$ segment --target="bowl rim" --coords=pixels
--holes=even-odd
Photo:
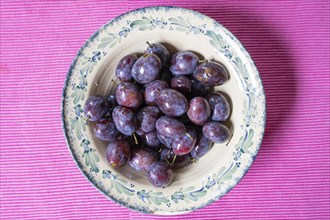
[[[173,212],[157,212],[156,215],[178,215],[183,214],[197,210],[207,206],[218,200],[224,196],[229,192],[236,186],[237,186],[250,169],[256,158],[260,149],[264,136],[266,125],[267,111],[266,100],[266,96],[261,76],[250,54],[240,41],[235,35],[219,22],[209,16],[194,10],[176,6],[158,5],[160,6],[151,6],[143,7],[128,11],[117,16],[113,18],[105,24],[99,28],[87,39],[76,54],[72,62],[71,63],[65,79],[64,84],[62,91],[61,110],[61,114],[62,128],[65,138],[66,144],[73,159],[76,164],[83,175],[92,185],[95,188],[105,196],[123,207],[146,214],[156,214],[151,210],[137,207],[121,201],[117,199],[111,195],[107,193],[100,187],[94,181],[85,170],[82,169],[83,166],[79,161],[77,157],[75,156],[74,151],[69,142],[68,128],[66,128],[65,115],[65,99],[67,95],[66,90],[69,84],[69,80],[72,74],[78,59],[87,46],[91,42],[99,35],[101,30],[102,30],[111,24],[131,13],[153,9],[164,9],[162,10],[178,9],[186,11],[203,17],[212,21],[218,25],[228,33],[232,38],[235,43],[241,48],[243,53],[249,58],[250,64],[256,74],[259,78],[260,82],[260,91],[264,101],[262,107],[264,112],[262,113],[263,117],[262,126],[260,126],[261,132],[258,145],[256,147],[255,154],[252,159],[248,166],[244,169],[242,174],[234,181],[236,182],[233,186],[228,188],[225,192],[214,197],[207,202],[193,209],[187,211]]]

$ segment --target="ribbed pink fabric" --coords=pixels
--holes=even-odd
[[[200,1],[184,0],[158,1],[154,0],[142,1],[56,1],[52,2],[10,0],[1,2],[0,20],[1,40],[0,92],[1,98],[0,127],[1,145],[0,165],[1,170],[0,209],[0,219],[157,219],[161,217],[142,214],[123,208],[100,194],[81,174],[68,151],[62,131],[60,109],[63,83],[70,65],[78,50],[94,31],[111,19],[129,10],[152,5],[174,5],[196,10],[212,17],[223,24],[238,37],[254,59],[263,80],[267,99],[267,126],[264,141],[257,158],[247,175],[230,193],[220,200],[200,210],[181,216],[167,217],[163,219],[329,219],[329,149],[329,126],[329,1]]]

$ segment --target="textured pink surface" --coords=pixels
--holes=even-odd
[[[178,217],[170,217],[166,219],[215,219],[329,219],[329,91],[329,1],[205,1],[195,2],[191,0],[161,1],[99,1],[95,2],[65,1],[49,2],[1,0],[0,20],[1,40],[0,92],[1,98],[1,126],[0,130],[1,142],[0,169],[1,167],[0,212],[0,219],[151,219],[160,217],[149,215],[144,215],[119,206],[102,195],[85,179],[73,161],[65,143],[61,125],[60,107],[63,84],[69,67],[76,53],[85,41],[94,31],[114,17],[129,10],[148,5],[176,5],[196,10],[212,17],[223,24],[237,36],[250,53],[258,68],[263,80],[267,98],[267,126],[264,141],[257,158],[247,175],[231,192],[222,199],[200,210]]]

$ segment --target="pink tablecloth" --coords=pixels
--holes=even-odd
[[[1,2],[1,64],[0,68],[1,122],[1,161],[0,219],[151,219],[160,217],[141,214],[122,207],[103,196],[86,180],[77,167],[68,151],[62,131],[60,111],[62,88],[69,66],[80,47],[93,32],[111,19],[129,10],[148,5],[176,5],[196,10],[212,17],[223,24],[237,36],[245,46],[255,61],[263,80],[267,98],[267,126],[264,141],[257,158],[247,175],[230,193],[220,200],[200,210],[178,217],[167,217],[182,219],[329,219],[329,125],[329,1],[201,1],[195,2],[191,0],[159,1],[64,1],[45,2],[35,1],[10,0]]]

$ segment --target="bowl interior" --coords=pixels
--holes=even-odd
[[[128,36],[122,40],[121,45],[113,49],[111,53],[103,60],[99,67],[94,70],[95,72],[90,78],[92,87],[88,91],[87,96],[98,95],[108,95],[114,93],[115,87],[116,77],[114,73],[117,62],[124,56],[131,53],[143,53],[147,47],[146,41],[154,43],[166,43],[172,54],[177,51],[182,51],[189,50],[200,54],[200,59],[214,60],[222,63],[228,68],[229,76],[235,76],[235,71],[224,57],[216,53],[205,37],[197,35],[193,35],[188,38],[185,33],[179,32],[158,32],[150,31],[147,33],[143,32]],[[176,172],[175,181],[163,191],[171,190],[174,191],[179,187],[183,187],[186,185],[190,185],[195,181],[204,179],[212,171],[211,167],[221,167],[229,163],[235,148],[233,144],[215,144],[210,153],[191,166],[187,167]],[[236,133],[234,125],[238,124],[244,119],[241,113],[243,109],[243,104],[244,91],[240,88],[236,78],[231,77],[229,81],[223,85],[215,88],[216,91],[220,91],[230,97],[233,109],[230,120],[227,122],[234,135],[231,143],[237,142],[239,137]],[[147,182],[145,174],[141,174],[137,173],[128,166],[124,168],[113,171],[129,178],[135,185],[148,188],[154,188]],[[111,169],[104,158],[107,142],[103,142],[94,137],[93,132],[93,127],[89,125],[87,133],[92,141],[104,167]]]
[[[211,19],[196,12],[178,8],[154,7],[131,12],[115,19],[98,31],[81,50],[73,64],[68,76],[67,85],[64,90],[63,109],[63,119],[65,131],[70,149],[80,168],[91,182],[105,194],[119,203],[135,210],[160,214],[171,214],[189,211],[204,206],[222,196],[238,183],[251,164],[259,148],[264,130],[265,116],[265,101],[261,82],[257,71],[251,59],[239,42],[225,29]],[[234,135],[229,144],[215,144],[211,150],[196,163],[175,172],[175,178],[172,184],[165,188],[156,188],[147,181],[145,174],[136,172],[126,165],[119,169],[112,169],[105,160],[105,149],[108,143],[99,140],[93,136],[93,124],[86,126],[81,110],[87,98],[93,95],[108,95],[114,93],[116,78],[114,73],[117,62],[124,56],[131,53],[143,53],[147,47],[146,41],[153,43],[164,43],[172,54],[177,51],[189,50],[198,54],[201,60],[205,59],[222,63],[226,66],[230,77],[228,82],[214,89],[221,92],[229,97],[232,109],[230,120],[226,123]]]

